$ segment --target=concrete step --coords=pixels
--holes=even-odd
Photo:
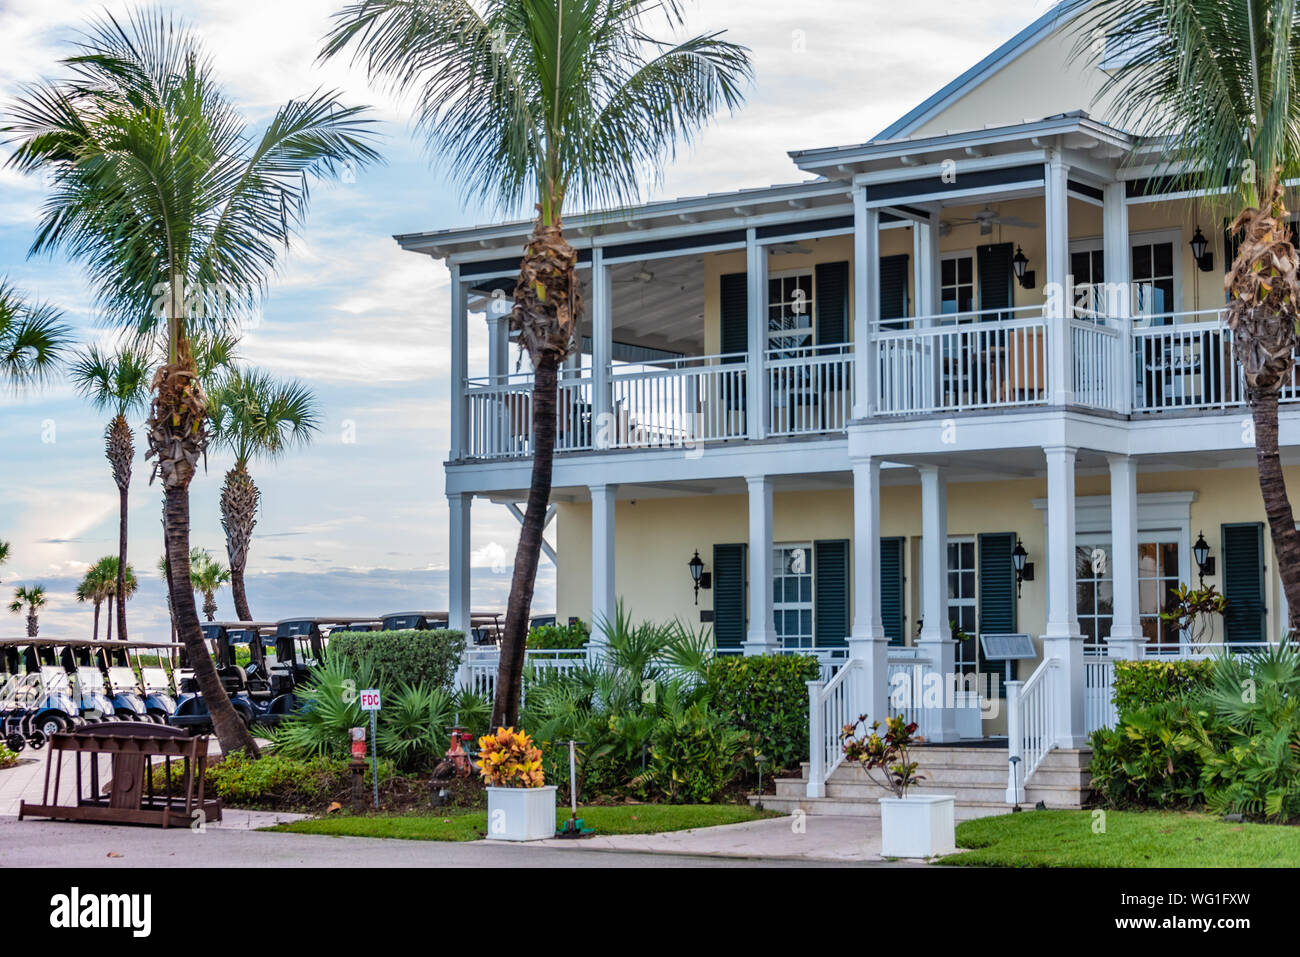
[[[879,817],[879,805],[877,801],[861,801],[853,799],[831,798],[810,799],[805,796],[785,796],[761,795],[761,803],[764,808],[789,814],[799,810],[808,815],[826,815],[860,817]],[[1004,803],[986,803],[982,804],[957,804],[954,808],[955,820],[960,821],[1006,813],[1011,809]],[[760,795],[750,795],[749,801],[752,806],[760,803]]]

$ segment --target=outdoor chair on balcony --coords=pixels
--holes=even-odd
[[[1034,401],[1041,399],[1045,391],[1047,360],[1045,337],[1040,330],[1013,330],[990,364],[990,369],[995,371],[1000,381],[995,384],[998,401],[1006,403]]]

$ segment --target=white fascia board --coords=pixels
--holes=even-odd
[[[939,176],[946,172],[943,162],[913,167],[905,167],[874,170],[855,174],[852,180],[853,186],[874,185]],[[1038,149],[994,156],[974,158],[957,159],[957,173],[1012,167],[1047,162],[1047,150]]]
[[[972,198],[992,197],[1000,194],[1022,192],[1027,187],[1043,186],[1043,178],[1028,180],[1012,183],[940,192],[922,193],[900,200],[906,204],[940,202],[949,206],[956,205],[953,200]],[[868,208],[887,208],[900,202],[898,198],[882,200],[869,200],[865,203]]]

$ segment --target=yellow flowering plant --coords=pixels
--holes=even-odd
[[[537,788],[544,786],[541,750],[535,746],[527,733],[510,728],[499,727],[496,733],[480,737],[478,742],[479,756],[476,765],[485,783],[490,787]]]

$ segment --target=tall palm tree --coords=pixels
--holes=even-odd
[[[1234,202],[1237,214],[1230,229],[1242,238],[1224,283],[1229,295],[1227,314],[1237,360],[1242,366],[1253,420],[1258,476],[1278,569],[1290,610],[1290,630],[1300,630],[1300,541],[1280,462],[1278,439],[1279,390],[1290,380],[1296,347],[1300,260],[1290,240],[1284,191],[1287,180],[1300,175],[1300,0],[1097,0],[1078,22],[1080,33],[1075,56],[1087,55],[1098,35],[1128,54],[1128,63],[1112,67],[1098,97],[1110,97],[1116,123],[1149,140],[1160,153],[1157,164],[1183,180],[1184,187],[1208,191],[1217,203]]]
[[[92,638],[98,640],[101,607],[109,595],[113,584],[107,577],[107,568],[101,560],[87,568],[84,578],[78,585],[75,594],[79,603],[91,602],[93,606],[93,623]]]
[[[125,575],[127,570],[129,488],[134,454],[133,433],[126,416],[144,409],[147,403],[151,370],[148,355],[142,348],[127,348],[112,354],[92,345],[76,355],[70,366],[70,376],[76,389],[99,411],[109,410],[113,414],[105,433],[106,452],[119,493],[119,533],[116,590],[118,594],[125,593]],[[119,601],[117,611],[117,632],[121,641],[128,638],[124,602]]]
[[[657,40],[645,31],[651,16],[676,29],[684,24],[682,0],[357,0],[338,12],[321,54],[328,59],[350,46],[371,77],[416,98],[416,127],[466,190],[510,212],[535,203],[534,231],[524,249],[510,322],[533,362],[533,461],[530,491],[515,558],[492,721],[511,725],[517,720],[527,627],[552,479],[558,366],[573,348],[581,306],[575,275],[577,252],[564,238],[562,216],[570,200],[592,207],[634,201],[640,194],[640,173],[648,168],[658,175],[680,139],[689,140],[718,110],[738,108],[751,73],[746,49],[708,33],[677,43]]]
[[[101,313],[111,322],[165,342],[165,360],[153,375],[151,411],[146,422],[148,452],[164,490],[168,587],[180,639],[186,646],[223,750],[259,753],[229,701],[204,646],[189,579],[189,486],[207,445],[206,395],[197,377],[194,334],[233,330],[258,307],[281,254],[307,215],[310,181],[377,160],[363,108],[343,107],[333,92],[319,92],[280,107],[260,136],[248,129],[218,85],[212,66],[195,34],[160,11],[144,11],[120,22],[109,14],[92,22],[75,55],[63,59],[69,78],[28,87],[12,109],[5,129],[17,146],[10,163],[23,172],[45,171],[53,181],[31,253],[61,250],[87,268]]]
[[[20,586],[15,589],[13,598],[9,605],[9,609],[12,613],[21,614],[26,607],[26,636],[32,638],[38,637],[38,610],[46,604],[45,590],[41,584],[32,586]]]
[[[0,276],[0,384],[20,388],[42,384],[59,365],[72,340],[70,328],[61,321],[59,311],[47,303],[29,303],[4,278]]]
[[[245,593],[244,570],[261,494],[247,468],[254,459],[273,460],[295,446],[305,445],[319,428],[319,416],[314,395],[303,385],[295,381],[281,382],[257,370],[236,370],[226,377],[210,395],[209,412],[212,425],[212,445],[234,453],[235,463],[225,476],[220,501],[223,528],[226,534],[232,595],[238,618],[243,621],[253,621]]]
[[[194,548],[190,554],[191,584],[194,591],[204,596],[203,612],[209,622],[214,621],[217,608],[215,593],[221,586],[230,582],[231,572],[203,548]]]
[[[106,639],[113,640],[113,608],[115,600],[119,609],[138,591],[138,583],[133,568],[127,564],[123,575],[119,576],[119,560],[117,556],[111,555],[103,557],[97,564],[102,567],[102,574],[107,581],[107,596],[109,619],[106,629]]]

